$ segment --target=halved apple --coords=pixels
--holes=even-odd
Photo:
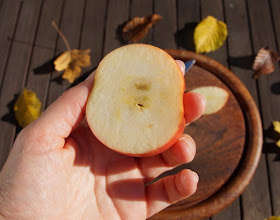
[[[217,112],[223,108],[227,101],[229,96],[228,92],[224,89],[219,87],[213,86],[203,86],[194,89],[191,91],[190,92],[198,93],[204,96],[206,100],[206,106],[205,110],[204,115],[208,115],[213,114]]]
[[[106,146],[120,153],[133,156],[150,156],[160,153],[173,145],[182,134],[185,126],[183,103],[183,95],[185,87],[184,78],[179,67],[171,56],[161,49],[150,45],[142,44],[131,44],[117,49],[106,55],[100,63],[96,71],[94,86],[89,97],[86,110],[86,115],[89,127],[95,136]]]

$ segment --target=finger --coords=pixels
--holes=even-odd
[[[177,166],[184,163],[187,163],[193,160],[196,151],[196,147],[195,143],[192,138],[188,135],[184,134],[173,146],[164,152],[160,154],[150,157],[146,157],[138,158],[137,160],[143,176],[144,176],[144,182],[148,182],[152,180],[161,174],[176,167]]]
[[[187,198],[193,194],[194,194],[197,188],[198,179],[198,175],[194,172],[190,170],[183,170],[177,174],[172,176],[168,176],[150,185],[146,186],[146,198],[148,206],[147,207],[147,217],[150,217],[155,214],[167,207],[173,203],[183,199]]]
[[[86,103],[93,84],[94,78],[94,71],[86,80],[74,87],[66,91],[50,106],[46,110],[34,123],[30,125],[28,129],[33,132],[33,137],[43,136],[48,135],[53,135],[53,137],[65,138],[68,137],[72,130],[83,120],[85,111]],[[64,143],[64,139],[62,142]]]
[[[206,103],[206,99],[202,95],[195,93],[187,92],[189,93],[185,93],[183,98],[184,106],[184,113],[186,125],[196,120],[200,117],[201,117],[205,110]]]
[[[185,65],[183,61],[179,60],[175,60],[175,61],[180,68],[182,73],[183,73],[184,76],[185,74]]]

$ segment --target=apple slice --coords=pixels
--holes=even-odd
[[[100,63],[96,71],[94,86],[89,97],[86,109],[86,115],[89,127],[95,136],[105,145],[113,150],[123,154],[134,156],[150,156],[160,153],[173,145],[183,133],[185,124],[184,120],[183,97],[185,86],[184,78],[179,67],[171,56],[161,49],[150,45],[142,44],[132,44],[117,49],[106,55]]]
[[[198,93],[202,95],[206,98],[206,106],[205,110],[204,115],[209,115],[217,112],[221,109],[223,108],[227,101],[229,96],[228,92],[224,89],[219,87],[213,86],[202,86],[204,87],[199,87],[189,92]]]

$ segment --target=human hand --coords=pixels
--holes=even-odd
[[[183,135],[176,144],[161,154],[150,157],[136,158],[119,154],[102,145],[94,136],[88,127],[84,117],[86,102],[93,84],[93,73],[87,80],[68,90],[43,113],[40,118],[21,131],[16,140],[12,150],[0,174],[0,218],[9,219],[145,219],[151,216],[177,201],[188,197],[195,192],[198,180],[197,174],[189,170],[184,170],[173,176],[166,177],[152,184],[144,185],[149,181],[180,164],[190,162],[195,156],[195,143],[189,135]],[[185,112],[185,119],[187,124],[200,117],[205,107],[205,99],[197,94],[185,93],[184,98]],[[184,71],[184,63],[177,61],[183,73]]]

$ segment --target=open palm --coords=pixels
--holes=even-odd
[[[146,219],[173,203],[189,196],[195,192],[198,180],[198,176],[190,170],[184,170],[176,175],[167,177],[149,185],[145,184],[162,173],[173,168],[178,165],[192,160],[195,153],[195,145],[191,137],[185,135],[172,147],[161,154],[152,157],[136,158],[119,154],[107,148],[96,139],[83,119],[86,102],[93,80],[91,76],[89,79],[64,93],[57,101],[44,112],[40,118],[25,129],[18,135],[11,153],[5,165],[0,174],[0,217],[11,219]],[[204,101],[199,95],[191,94],[185,94],[184,103],[190,104],[185,116],[188,123],[194,120],[204,111]]]

